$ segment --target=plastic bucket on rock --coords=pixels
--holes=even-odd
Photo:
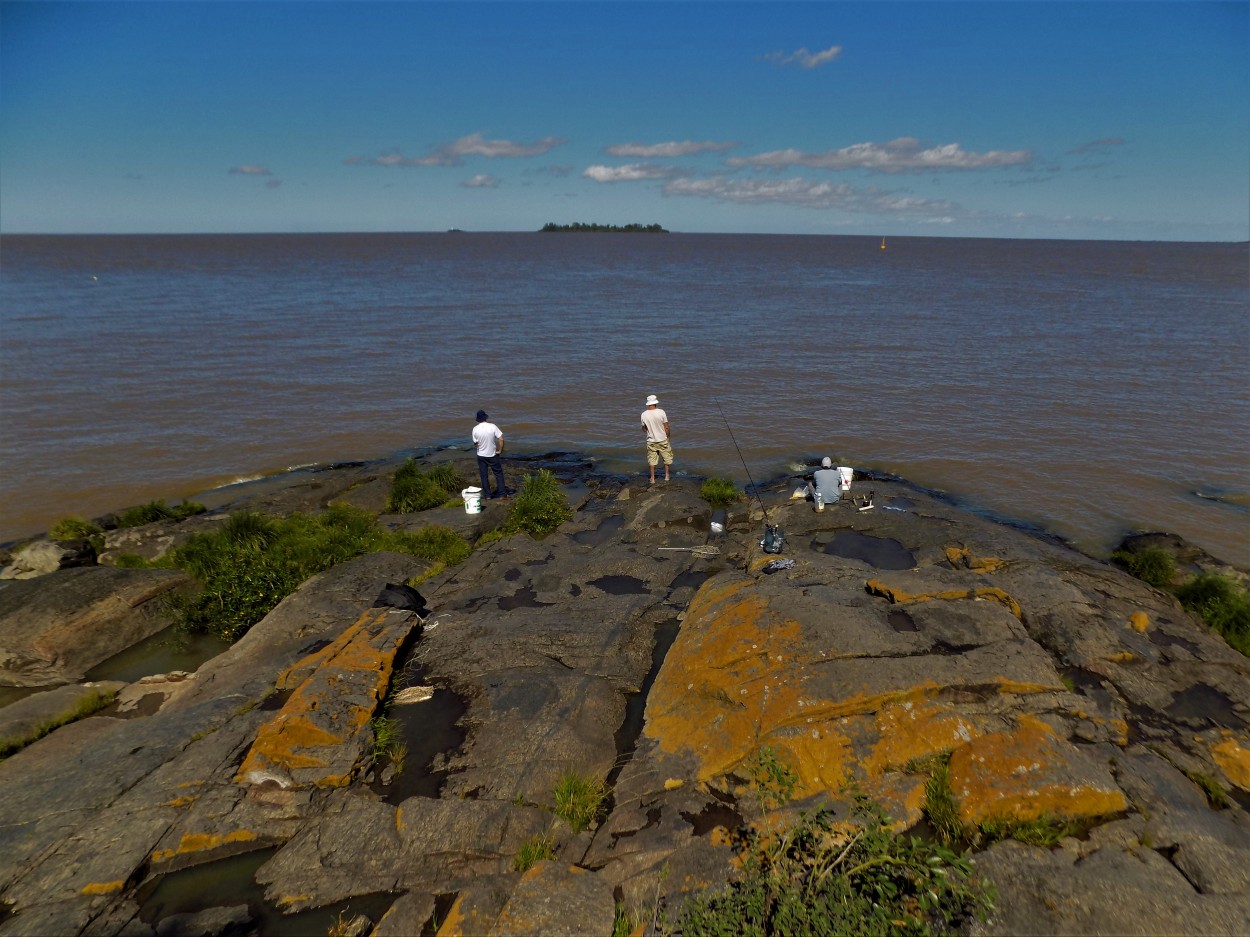
[[[474,486],[462,490],[461,494],[464,502],[466,514],[472,514],[481,513],[482,509],[482,489],[478,487]]]
[[[841,487],[841,491],[849,491],[851,487],[854,471],[853,467],[845,466],[838,466],[837,469],[840,477]]]

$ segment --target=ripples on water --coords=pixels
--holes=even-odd
[[[1247,246],[895,238],[884,252],[873,238],[722,235],[477,234],[136,237],[4,237],[0,265],[2,437],[0,441],[0,540],[31,533],[70,513],[90,515],[153,497],[179,497],[215,483],[299,463],[379,456],[434,441],[466,438],[478,406],[490,411],[516,450],[574,447],[590,450],[612,468],[642,470],[638,416],[646,394],[656,392],[670,416],[681,468],[743,476],[716,403],[723,409],[757,479],[776,476],[792,458],[826,455],[949,491],[974,506],[1050,528],[1095,552],[1106,551],[1126,528],[1172,529],[1230,560],[1250,564],[1250,512],[1193,495],[1250,492]]]

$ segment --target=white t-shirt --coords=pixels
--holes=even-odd
[[[641,417],[642,425],[646,427],[648,442],[662,442],[669,439],[663,425],[668,422],[665,410],[658,408],[642,411]]]
[[[476,444],[478,456],[488,458],[495,456],[497,451],[496,441],[503,438],[500,430],[495,424],[488,422],[483,422],[476,425],[472,432],[472,441]]]

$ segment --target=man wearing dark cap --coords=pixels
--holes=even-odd
[[[506,498],[507,492],[500,456],[504,450],[504,437],[498,426],[490,422],[488,415],[484,410],[478,410],[476,414],[477,423],[473,429],[471,437],[476,447],[477,459],[483,498]],[[497,490],[491,494],[489,471],[493,471],[497,484]]]

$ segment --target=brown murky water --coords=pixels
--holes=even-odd
[[[970,506],[1051,529],[1093,552],[1105,552],[1129,529],[1172,529],[1227,560],[1250,565],[1250,296],[1246,245],[895,238],[884,252],[875,238],[720,235],[471,234],[139,237],[4,237],[0,244],[0,542],[35,533],[68,513],[89,516],[159,496],[173,500],[214,485],[303,463],[376,457],[443,440],[466,441],[476,408],[488,409],[516,452],[576,447],[595,454],[606,468],[642,472],[640,414],[646,394],[657,393],[671,420],[680,471],[745,478],[721,415],[728,420],[757,481],[787,473],[791,463],[831,455],[840,463],[890,471],[957,496]]]

